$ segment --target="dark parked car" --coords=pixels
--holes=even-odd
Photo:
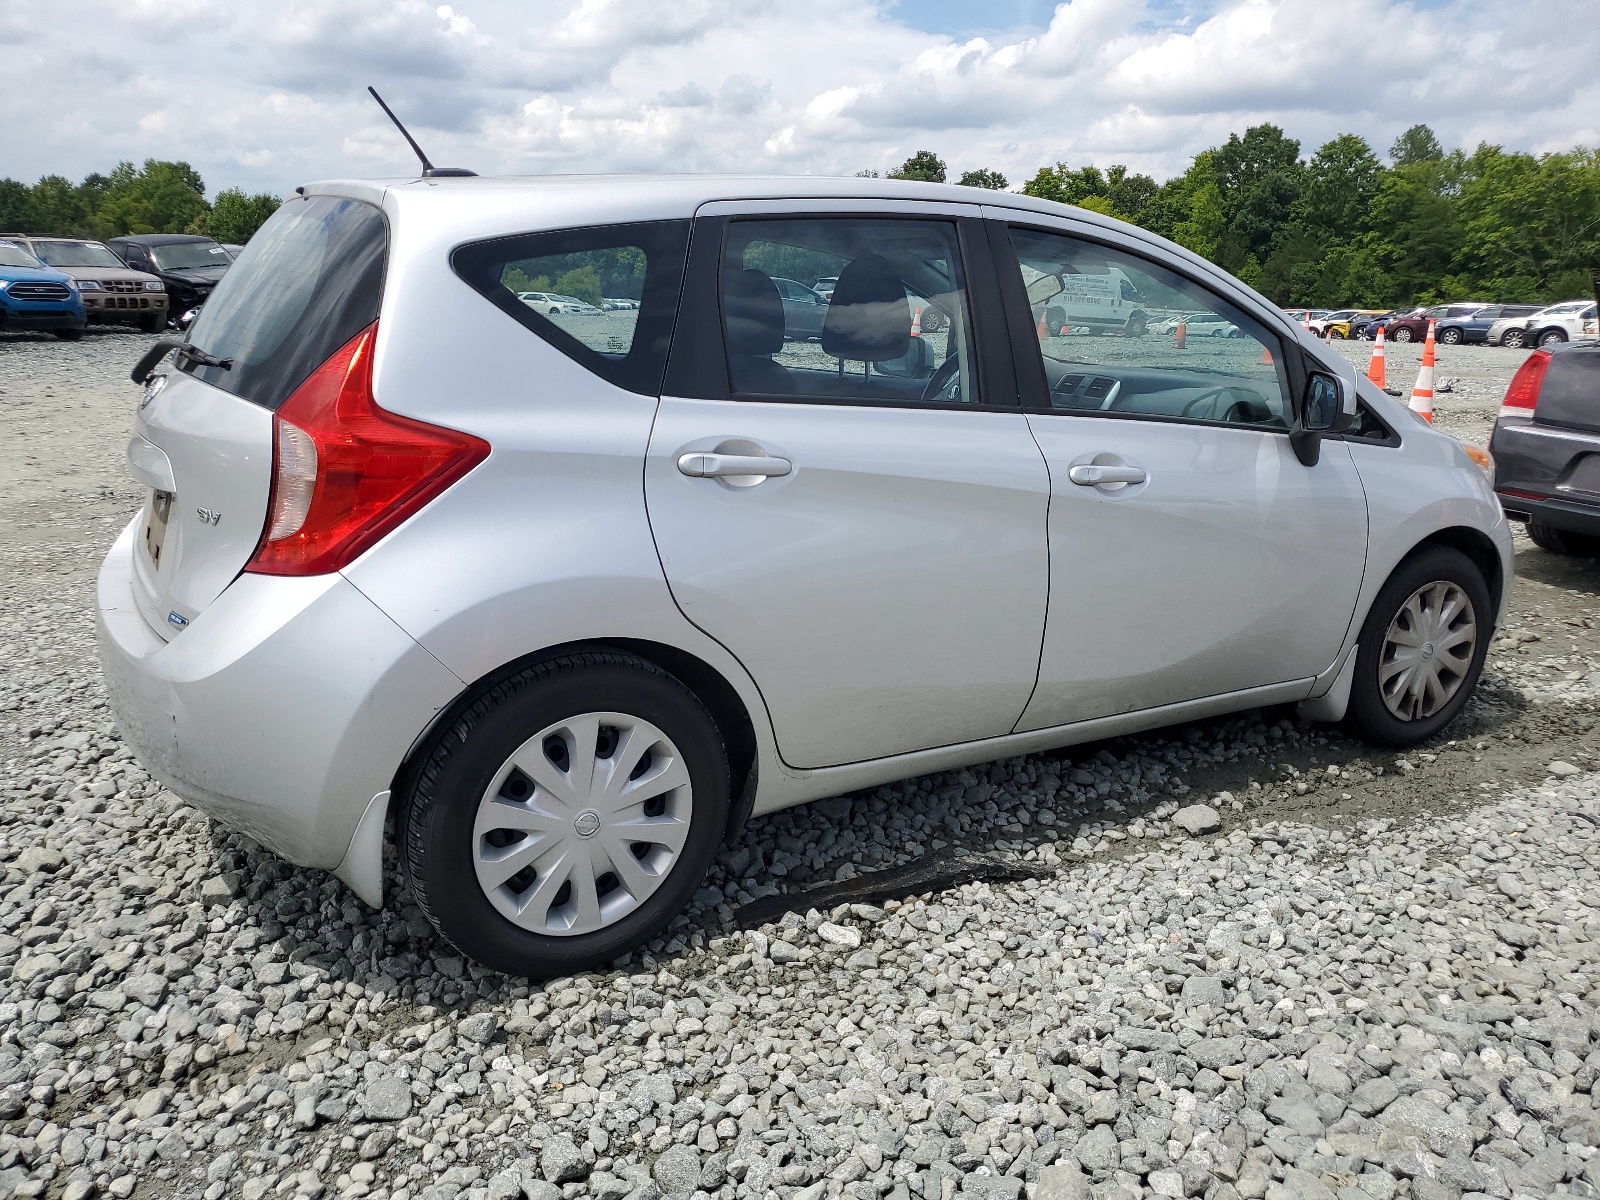
[[[1378,329],[1386,326],[1387,322],[1404,314],[1396,310],[1373,312],[1351,320],[1348,335],[1351,339],[1375,340]]]
[[[1393,317],[1384,322],[1386,340],[1398,342],[1424,341],[1430,320],[1438,322],[1441,327],[1448,320],[1465,320],[1490,305],[1480,302],[1472,302],[1437,306],[1417,309],[1403,316]]]
[[[1495,489],[1508,518],[1526,521],[1528,535],[1539,546],[1557,553],[1591,556],[1600,555],[1600,344],[1567,342],[1530,353],[1509,384],[1489,445],[1495,464]]]
[[[1449,317],[1440,320],[1437,328],[1436,337],[1438,341],[1447,344],[1486,344],[1488,331],[1495,322],[1505,319],[1529,316],[1541,309],[1539,305],[1488,305],[1466,316]]]
[[[204,302],[233,261],[225,247],[209,237],[184,234],[143,234],[108,239],[107,244],[133,269],[154,274],[164,283],[169,300],[168,313],[175,318]]]
[[[783,303],[785,322],[785,339],[802,341],[821,337],[824,319],[828,310],[828,303],[815,291],[795,281],[780,277],[773,277],[772,281],[777,287]]]

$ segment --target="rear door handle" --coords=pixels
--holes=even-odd
[[[1138,466],[1120,465],[1084,464],[1070,467],[1068,473],[1071,483],[1081,486],[1098,486],[1110,484],[1136,484],[1145,483],[1147,476],[1145,470]]]
[[[767,456],[722,454],[707,452],[695,452],[682,454],[677,461],[679,471],[686,476],[701,478],[758,477],[780,477],[788,475],[792,470],[792,463],[786,459]]]

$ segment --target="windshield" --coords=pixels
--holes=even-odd
[[[226,266],[232,261],[223,247],[215,242],[203,241],[170,244],[152,247],[150,253],[157,266],[164,270],[180,270],[220,266]]]
[[[95,267],[125,269],[125,265],[108,247],[96,242],[47,241],[37,244],[39,257],[50,265],[60,267]]]
[[[0,243],[0,266],[43,268],[43,263],[17,245],[10,243]]]

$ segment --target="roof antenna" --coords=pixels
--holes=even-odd
[[[369,85],[368,91],[399,130],[421,162],[423,168],[421,178],[458,177],[475,177],[477,173],[469,169],[449,167],[434,167],[420,146],[373,87]]]

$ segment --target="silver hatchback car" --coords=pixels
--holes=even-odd
[[[1102,216],[1011,194],[869,180],[656,177],[329,182],[305,187],[253,237],[163,371],[149,355],[128,459],[149,500],[109,552],[99,579],[100,652],[123,733],[153,773],[186,799],[297,864],[331,869],[368,903],[382,903],[386,822],[415,898],[448,941],[491,968],[542,977],[604,964],[662,931],[748,816],[902,777],[1287,701],[1390,746],[1427,739],[1457,714],[1475,684],[1511,579],[1511,536],[1480,463],[1364,380],[1256,293],[1183,248]],[[787,340],[778,280],[836,280],[816,339]],[[637,300],[596,314],[544,313],[518,299],[530,290]],[[1198,339],[1146,327],[1191,311],[1220,314],[1240,335]]]

